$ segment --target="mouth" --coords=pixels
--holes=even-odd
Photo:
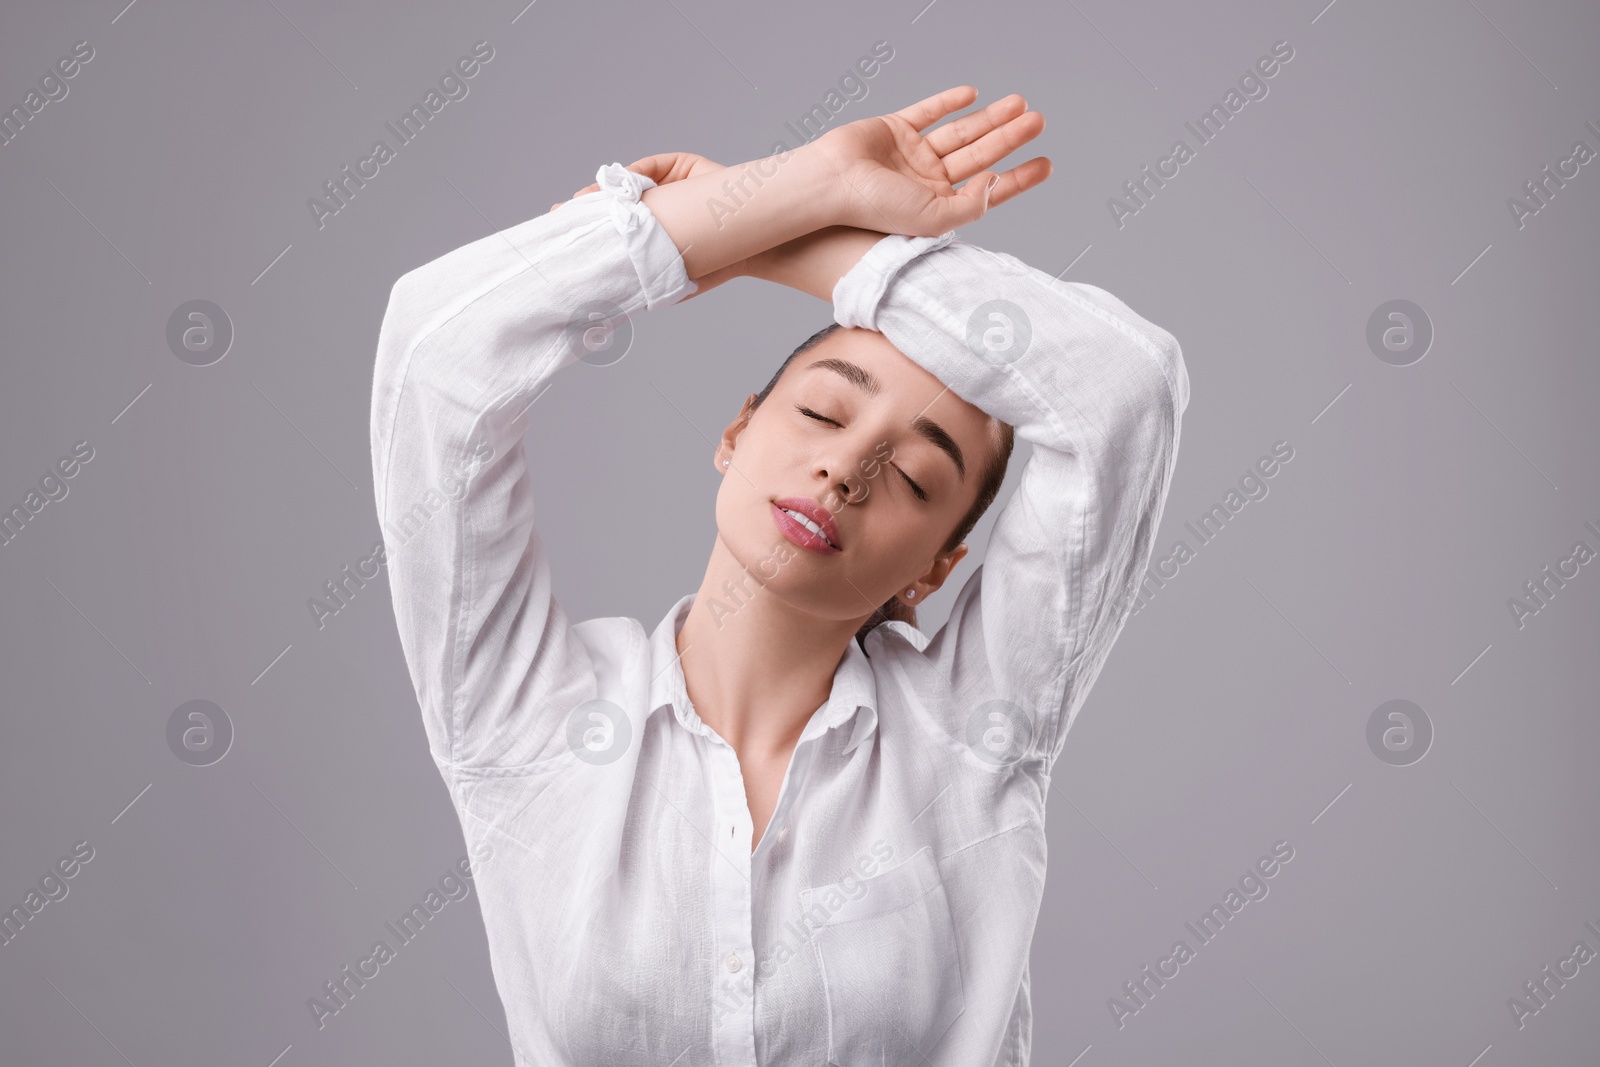
[[[772,501],[771,510],[775,523],[787,539],[799,546],[821,554],[834,554],[843,550],[839,534],[830,512],[810,499],[798,497],[787,497]]]

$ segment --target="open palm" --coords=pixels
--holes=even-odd
[[[943,91],[899,111],[852,122],[829,132],[809,146],[828,166],[841,184],[835,191],[846,225],[911,236],[934,236],[980,219],[988,207],[1039,183],[1050,173],[1050,161],[1040,156],[999,175],[987,168],[1043,132],[1044,116],[1026,110],[1026,101],[1016,93],[969,115],[924,133],[936,121],[976,100],[977,90],[969,85]]]

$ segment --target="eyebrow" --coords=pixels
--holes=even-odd
[[[965,473],[965,464],[962,450],[950,434],[940,424],[920,413],[912,422],[912,429],[947,454],[955,464],[960,479],[964,481]],[[841,358],[831,357],[817,360],[808,365],[808,369],[826,369],[834,372],[870,396],[877,396],[881,391],[881,384],[871,373],[857,364]]]

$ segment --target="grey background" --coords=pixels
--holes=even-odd
[[[80,39],[96,56],[0,155],[5,388],[0,393],[0,504],[9,509],[81,438],[96,456],[0,555],[0,903],[9,908],[81,839],[96,855],[0,955],[0,1059],[9,1064],[510,1063],[476,900],[452,904],[319,1033],[305,1003],[466,852],[427,748],[381,578],[318,631],[305,602],[377,542],[366,435],[375,334],[394,279],[451,248],[543,212],[607,163],[680,148],[730,163],[763,155],[879,39],[896,51],[841,123],[969,82],[986,102],[1019,90],[1050,124],[1034,147],[1057,163],[1053,179],[962,235],[1116,294],[1181,340],[1194,388],[1159,543],[1163,553],[1279,439],[1295,459],[1128,624],[1067,745],[1050,798],[1051,869],[1032,961],[1036,1063],[1589,1064],[1600,1054],[1600,963],[1591,963],[1519,1031],[1506,1002],[1600,923],[1595,714],[1600,564],[1590,564],[1519,630],[1506,602],[1597,525],[1594,304],[1600,164],[1590,164],[1519,230],[1505,202],[1600,123],[1600,9],[1575,2],[1023,3],[743,5],[734,3],[349,5],[114,2],[9,6],[0,20],[0,105],[10,109]],[[713,535],[710,441],[794,344],[830,317],[821,301],[742,280],[638,324],[633,351],[614,367],[569,370],[528,439],[558,595],[573,618],[631,614],[653,627],[674,598],[695,588]],[[305,204],[481,38],[496,51],[469,87],[320,231]],[[1120,230],[1105,204],[1280,39],[1296,51],[1256,100]],[[1280,839],[1296,858],[1123,1029],[1106,1005]],[[237,330],[228,356],[203,369],[178,361],[164,342],[168,314],[192,298],[216,301]],[[1366,347],[1367,316],[1395,297],[1425,308],[1437,337],[1420,363],[1394,368]],[[194,768],[167,749],[167,717],[193,698],[222,705],[237,734],[223,761]],[[1417,702],[1436,731],[1422,762],[1389,767],[1367,748],[1367,717],[1395,697]],[[982,553],[993,510],[954,581],[923,612],[931,633]],[[674,515],[642,549],[632,521],[641,507]]]

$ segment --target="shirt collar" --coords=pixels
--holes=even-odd
[[[854,720],[852,732],[844,751],[848,753],[873,734],[877,726],[876,681],[866,654],[852,635],[836,670],[829,698],[813,715],[801,735],[802,742],[819,736],[828,730]],[[692,732],[709,736],[711,732],[692,707],[687,692],[675,639],[697,594],[683,595],[670,609],[651,634],[651,667],[653,674],[650,690],[651,713],[664,706],[670,706],[678,723]]]

